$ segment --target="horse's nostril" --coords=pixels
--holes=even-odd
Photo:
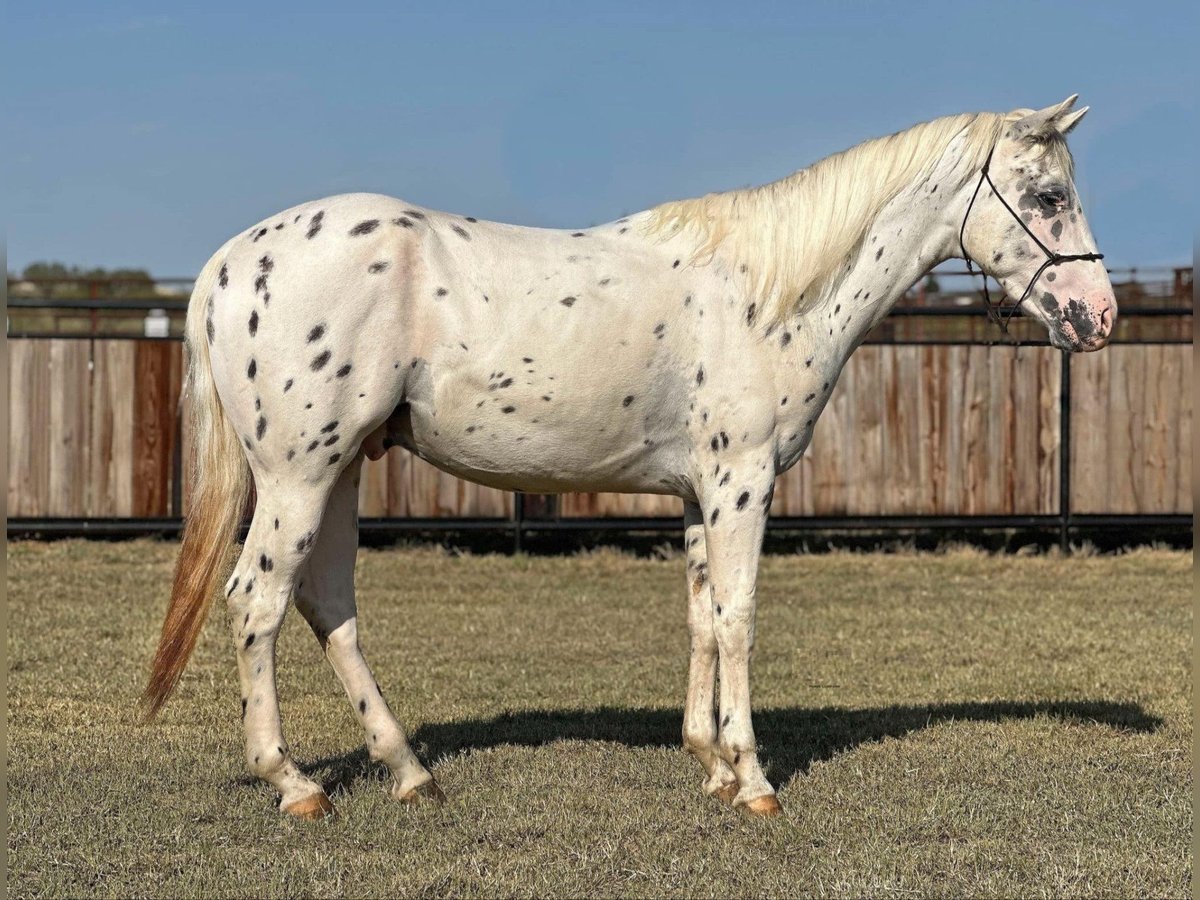
[[[1100,318],[1102,326],[1105,332],[1107,332],[1111,329],[1113,322],[1113,306],[1109,303],[1102,312]]]

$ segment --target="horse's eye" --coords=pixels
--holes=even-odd
[[[1050,208],[1057,208],[1063,206],[1066,201],[1066,193],[1058,190],[1043,191],[1037,195],[1038,201],[1044,206]]]

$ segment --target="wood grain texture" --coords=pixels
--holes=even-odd
[[[1192,513],[1191,479],[1192,459],[1192,345],[1114,345],[1099,353],[1078,356],[1071,358],[1072,431],[1071,490],[1072,510],[1079,513]]]
[[[136,341],[107,340],[93,342],[93,373],[89,403],[91,424],[90,493],[85,515],[99,517],[129,517],[134,515],[133,492],[134,461],[135,455],[132,392]]]
[[[50,342],[49,375],[50,382],[48,452],[49,479],[47,512],[53,516],[74,516],[87,507],[87,485],[90,457],[89,433],[90,429],[89,402],[91,397],[90,342],[75,340],[54,340]]]
[[[49,398],[51,341],[9,341],[9,465],[8,516],[44,516],[49,514],[49,458],[47,442],[50,438]]]
[[[173,357],[179,357],[178,345],[166,342],[138,341],[135,346],[133,382],[131,386],[134,436],[133,477],[133,508],[135,516],[156,517],[169,515],[170,481],[178,399],[177,378],[172,377]]]

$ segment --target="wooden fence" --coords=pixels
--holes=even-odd
[[[1060,513],[1061,383],[1064,370],[1061,353],[1046,346],[864,345],[850,360],[801,462],[779,479],[772,511],[775,516],[984,515],[1052,515]],[[187,467],[177,428],[183,347],[175,340],[9,339],[9,518],[166,518],[186,509],[186,484],[174,480]],[[1188,344],[1127,344],[1069,358],[1070,503],[1073,514],[1191,514],[1192,345]],[[366,466],[360,487],[363,517],[512,518],[513,495],[456,479],[400,450]],[[659,496],[586,493],[561,496],[556,511],[560,518],[671,516],[681,514],[680,500]]]

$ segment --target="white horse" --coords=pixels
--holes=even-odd
[[[454,475],[509,490],[655,492],[684,499],[690,660],[682,743],[704,766],[706,791],[754,815],[775,815],[781,808],[759,764],[751,717],[749,665],[754,639],[756,570],[775,478],[799,460],[848,356],[909,286],[948,257],[972,258],[1067,350],[1095,350],[1107,343],[1116,314],[1113,292],[1079,203],[1064,137],[1086,113],[1070,99],[1046,109],[950,116],[857,146],[772,184],[668,204],[597,227],[573,231],[533,229],[438,212],[381,195],[348,194],[293,207],[227,242],[208,262],[195,285],[186,328],[198,471],[171,599],[145,699],[152,716],[180,679],[225,566],[252,484],[258,495],[252,525],[224,591],[236,647],[248,766],[280,792],[283,811],[309,819],[333,811],[321,787],[295,766],[282,733],[274,670],[276,636],[291,601],[309,622],[362,723],[370,757],[390,766],[397,800],[442,799],[441,791],[411,749],[359,650],[353,583],[360,465],[396,444]]]

